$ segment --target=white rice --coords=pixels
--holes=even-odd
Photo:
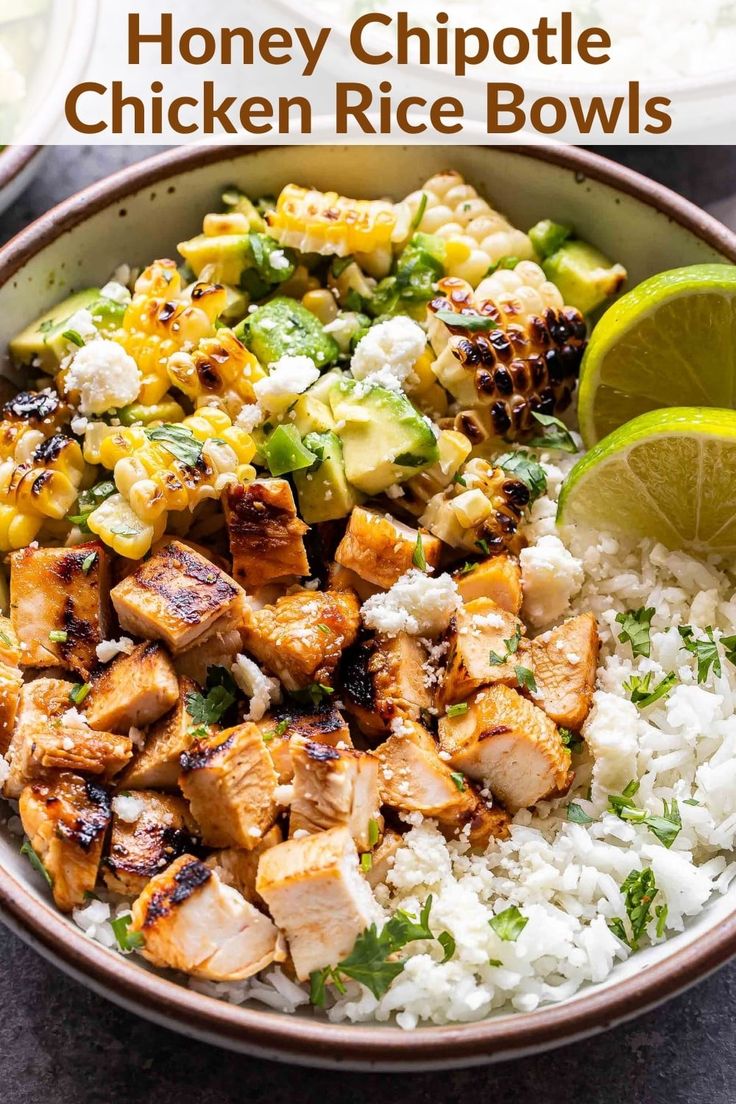
[[[571,997],[583,984],[603,982],[631,952],[608,928],[609,919],[626,916],[620,885],[631,871],[652,867],[658,889],[656,904],[667,906],[666,932],[680,932],[717,895],[725,892],[736,874],[731,856],[736,840],[736,670],[721,653],[722,675],[697,684],[695,658],[682,649],[677,625],[713,626],[717,636],[736,634],[735,583],[722,564],[702,561],[650,542],[633,542],[601,534],[555,529],[555,501],[564,475],[575,459],[543,456],[550,492],[534,505],[526,536],[532,544],[545,537],[560,536],[574,572],[583,567],[572,595],[568,578],[561,581],[568,613],[594,610],[604,641],[593,710],[585,726],[586,750],[575,756],[576,779],[571,796],[516,814],[508,841],[492,842],[484,855],[472,854],[465,838],[448,843],[433,823],[416,816],[386,881],[375,894],[388,913],[399,907],[417,913],[432,894],[431,926],[435,933],[449,931],[457,949],[446,964],[438,942],[410,944],[405,969],[380,1001],[354,982],[328,1010],[331,1021],[390,1020],[409,1030],[423,1022],[440,1024],[476,1020],[502,1010],[526,1011]],[[286,1013],[308,1003],[308,987],[295,985],[277,968],[235,985],[190,980],[192,989],[239,1004],[254,1000]],[[641,783],[635,801],[651,813],[662,814],[662,800],[678,800],[683,826],[670,851],[643,825],[625,822],[607,811],[608,794],[619,791],[634,778]],[[652,606],[651,657],[632,659],[631,646],[618,642],[617,612]],[[642,713],[632,704],[622,684],[633,674],[652,672],[655,684],[672,670],[680,680],[668,697]],[[528,921],[516,942],[503,942],[488,924],[489,917],[515,904]],[[89,934],[110,946],[109,923],[89,907],[74,915]],[[594,821],[587,826],[567,821],[567,805],[573,799]],[[643,942],[660,942],[653,919]],[[549,592],[548,599],[557,619],[560,593]]]

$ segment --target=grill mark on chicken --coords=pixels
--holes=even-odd
[[[340,752],[331,746],[309,741],[304,747],[309,757],[313,760],[319,762],[327,762],[340,759]]]
[[[90,780],[84,780],[87,799],[94,808],[86,810],[70,824],[60,820],[57,829],[58,834],[64,838],[77,844],[83,851],[88,852],[106,830],[110,822],[111,814],[111,804],[109,792],[106,788]],[[60,799],[52,797],[45,802],[50,809],[60,803]]]
[[[228,582],[224,574],[211,565],[205,566],[184,550],[170,545],[160,551],[161,562],[159,567],[149,564],[149,570],[138,574],[138,582],[143,588],[161,596],[180,618],[188,624],[197,624],[203,615],[233,600],[238,592],[234,585]],[[176,573],[182,574],[208,587],[208,591],[194,591],[176,586]]]
[[[292,514],[274,503],[262,485],[255,483],[246,488],[242,484],[232,488],[228,495],[231,512],[230,523],[231,534],[249,545],[251,549],[265,551],[284,546],[290,542],[289,523],[292,519]]]
[[[222,751],[231,747],[235,736],[230,736],[227,740],[215,745],[210,742],[211,738],[207,737],[202,740],[196,740],[188,751],[182,753],[179,761],[183,772],[187,773],[206,768]]]
[[[143,929],[153,926],[157,921],[170,914],[175,906],[180,904],[194,894],[198,888],[207,883],[213,875],[212,871],[203,863],[196,858],[176,872],[173,879],[174,887],[157,891],[148,903],[143,924]]]
[[[142,833],[149,842],[144,846],[150,855],[165,855],[166,866],[182,855],[195,851],[199,852],[200,843],[186,829],[169,826],[150,825],[142,829]],[[149,878],[160,872],[162,864],[159,860],[136,860],[131,857],[132,851],[123,844],[114,844],[105,863],[113,872]]]
[[[369,668],[369,663],[373,650],[372,642],[362,642],[346,651],[343,659],[341,671],[343,687],[351,700],[357,705],[367,710],[373,710],[376,704],[374,683]]]
[[[478,738],[480,740],[488,739],[494,736],[506,734],[512,731],[510,727],[503,725],[496,725],[481,733]]]

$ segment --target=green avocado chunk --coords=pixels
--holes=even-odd
[[[367,495],[380,494],[391,485],[405,481],[439,460],[437,441],[430,424],[412,405],[404,393],[347,379],[336,384],[329,397],[338,434],[343,444],[346,475],[349,482]]]
[[[306,356],[311,358],[320,370],[335,363],[339,355],[339,348],[330,335],[325,333],[322,323],[308,310],[295,300],[283,296],[274,298],[249,315],[236,327],[235,334],[255,355],[262,365],[269,366],[284,356]]]
[[[78,341],[64,335],[70,333],[68,325],[70,319],[80,310],[88,310],[98,331],[104,336],[113,332],[121,325],[126,309],[125,305],[103,297],[99,289],[89,288],[74,294],[37,319],[10,342],[10,354],[13,361],[19,367],[33,365],[48,373],[56,373],[61,362]]]
[[[310,467],[316,462],[317,456],[304,446],[297,430],[293,425],[279,425],[265,442],[262,450],[271,474],[275,477]]]
[[[529,237],[537,255],[542,259],[546,259],[558,250],[572,235],[572,229],[562,224],[557,223],[550,219],[546,219],[539,222],[529,230]]]
[[[350,486],[346,477],[342,444],[335,432],[309,433],[303,440],[303,445],[319,458],[312,469],[296,471],[293,478],[298,493],[300,513],[306,523],[314,524],[346,517],[363,499],[356,489]]]
[[[621,264],[614,264],[600,251],[586,242],[578,240],[569,240],[542,263],[546,275],[559,289],[566,304],[575,307],[584,314],[590,314],[603,304],[606,300],[620,291],[628,274]]]

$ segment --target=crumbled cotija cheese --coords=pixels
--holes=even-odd
[[[250,699],[250,711],[245,719],[251,721],[258,721],[265,715],[272,703],[278,703],[281,699],[281,691],[278,681],[265,675],[253,660],[241,654],[236,657],[231,669],[235,681],[238,686]]]
[[[271,410],[272,401],[300,394],[318,380],[320,374],[312,359],[306,356],[284,356],[270,366],[270,373],[266,378],[255,383],[253,389],[260,404]]]
[[[117,795],[112,802],[112,810],[120,819],[126,823],[135,823],[140,817],[145,809],[145,804],[141,799],[131,795]]]
[[[580,591],[584,580],[584,571],[582,562],[573,556],[557,536],[544,535],[534,544],[521,550],[520,559],[525,614],[532,625],[543,626],[555,622],[570,610],[570,600]]]
[[[416,569],[412,569],[398,580],[387,592],[374,595],[363,606],[362,615],[365,626],[385,635],[393,637],[404,631],[412,635],[436,637],[446,629],[453,615],[462,604],[455,582],[447,573],[434,578]]]
[[[118,640],[109,640],[103,641],[96,646],[96,653],[98,660],[102,663],[108,663],[119,654],[131,654],[134,650],[136,646],[133,640],[127,637],[122,637]]]
[[[141,384],[140,372],[133,358],[114,341],[100,339],[82,347],[74,355],[64,375],[64,389],[66,394],[78,392],[80,396],[79,409],[83,415],[98,414],[133,403],[139,395]]]
[[[404,316],[398,316],[372,327],[359,343],[352,358],[351,371],[356,380],[366,380],[395,388],[409,381],[415,364],[426,348],[426,335],[419,324]]]

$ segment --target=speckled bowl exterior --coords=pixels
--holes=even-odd
[[[76,288],[105,281],[118,264],[144,265],[157,256],[173,255],[177,242],[190,236],[226,186],[235,182],[251,194],[273,193],[292,180],[355,195],[405,195],[435,172],[453,166],[484,191],[519,225],[528,226],[544,216],[572,223],[581,237],[590,239],[627,266],[632,284],[669,267],[716,260],[736,263],[736,236],[697,208],[648,180],[585,151],[552,147],[460,147],[450,150],[433,147],[324,147],[296,148],[192,148],[165,153],[96,184],[48,213],[0,251],[0,350],[17,330]],[[589,986],[565,1002],[523,1014],[502,1014],[478,1023],[420,1028],[409,1033],[391,1025],[331,1025],[311,1012],[289,1017],[259,1006],[235,1007],[198,994],[168,975],[148,969],[93,942],[55,910],[27,862],[18,854],[18,839],[0,826],[0,916],[15,933],[74,978],[128,1009],[178,1031],[227,1047],[274,1060],[336,1068],[416,1071],[487,1063],[528,1054],[592,1035],[656,1006],[718,968],[736,953],[736,887],[715,902],[684,931],[661,946],[636,953],[601,986]]]

